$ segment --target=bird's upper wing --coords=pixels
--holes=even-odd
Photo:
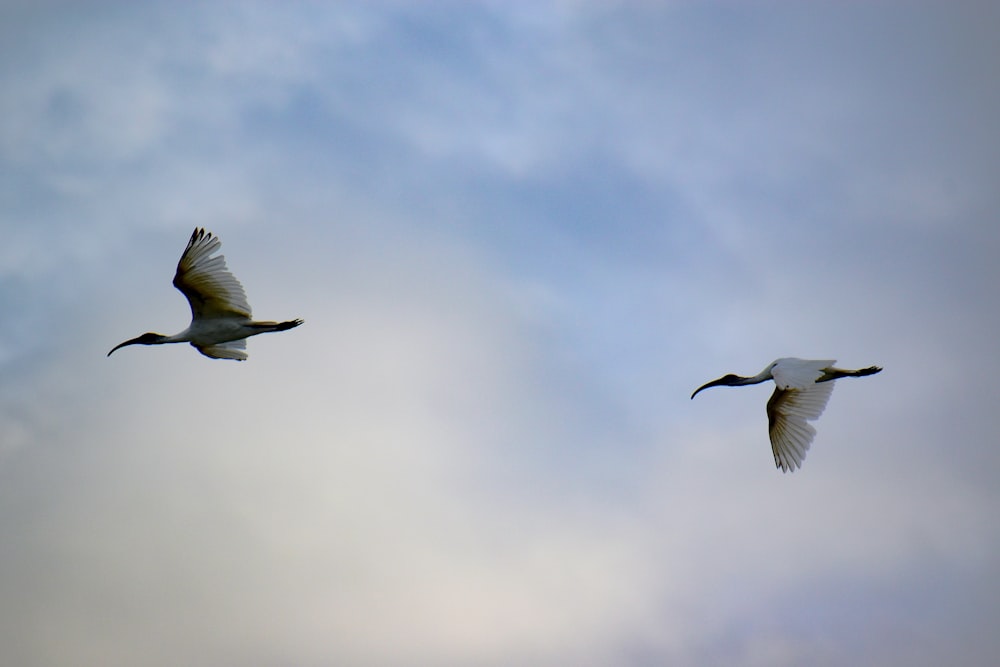
[[[833,389],[834,383],[811,384],[802,389],[788,389],[776,388],[767,404],[767,412],[769,424],[769,434],[776,465],[784,472],[792,471],[801,466],[816,432],[808,422],[819,417],[825,408]]]
[[[204,317],[240,315],[250,319],[252,313],[243,288],[239,282],[227,269],[223,255],[211,257],[221,246],[219,239],[203,229],[197,228],[193,233],[183,254],[179,261],[173,283],[187,298],[190,304],[193,319]]]
[[[246,348],[246,338],[207,346],[195,346],[200,353],[208,357],[218,359],[230,359],[242,361],[247,359]]]
[[[770,371],[776,386],[780,389],[804,389],[814,384],[823,374],[824,369],[832,367],[837,362],[833,360],[808,360],[793,358],[784,358],[778,360]]]

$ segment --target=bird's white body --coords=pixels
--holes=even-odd
[[[159,343],[189,343],[205,355],[214,358],[246,359],[246,353],[241,351],[245,349],[247,337],[265,332],[249,325],[247,318],[234,316],[232,317],[217,317],[209,319],[194,319],[189,327],[183,331],[173,335],[164,337]]]
[[[796,389],[803,390],[814,384],[822,377],[824,370],[832,367],[836,360],[807,360],[796,358],[782,358],[773,362],[760,374],[753,379],[759,378],[761,382],[771,378],[779,389]]]
[[[793,471],[801,466],[816,432],[809,421],[817,419],[825,409],[833,389],[833,380],[845,377],[859,377],[880,372],[881,368],[875,366],[859,370],[847,370],[834,368],[835,360],[806,360],[795,358],[782,358],[773,362],[760,373],[752,377],[743,377],[730,374],[701,386],[692,394],[692,398],[703,389],[713,386],[742,386],[773,380],[776,388],[767,405],[770,439],[776,465],[784,472]]]
[[[191,323],[187,329],[172,336],[150,333],[125,341],[111,350],[108,355],[123,346],[134,344],[146,344],[189,343],[206,356],[213,358],[246,360],[246,338],[263,333],[286,330],[300,325],[303,321],[298,319],[284,322],[254,321],[243,287],[228,270],[223,255],[212,256],[221,246],[219,239],[199,228],[194,231],[178,264],[173,283],[188,299],[192,313]]]

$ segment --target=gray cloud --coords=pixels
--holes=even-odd
[[[993,169],[998,88],[989,68],[995,11],[975,7],[773,8],[566,3],[544,7],[293,7],[241,3],[168,11],[143,6],[46,14],[22,8],[7,25],[0,103],[0,304],[0,430],[0,655],[10,664],[475,664],[893,664],[988,663],[995,650],[997,560],[992,334],[997,327]],[[214,230],[260,317],[305,317],[306,327],[250,342],[246,364],[210,363],[185,346],[129,349],[105,359],[112,344],[148,329],[171,333],[186,326],[187,305],[168,282],[185,237],[196,224]],[[884,373],[837,387],[803,471],[783,476],[772,470],[764,411],[768,388],[717,389],[688,401],[692,388],[725,372],[755,373],[776,356],[837,357],[846,366],[883,364]]]

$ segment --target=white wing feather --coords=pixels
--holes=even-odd
[[[195,230],[178,264],[173,283],[187,298],[191,307],[193,319],[204,318],[241,316],[250,319],[251,311],[244,289],[240,283],[228,270],[223,255],[211,257],[221,246],[219,239],[201,228]]]
[[[245,338],[207,346],[195,346],[201,354],[211,358],[221,359],[246,360],[248,356],[244,350],[246,349],[246,340]]]
[[[769,421],[769,433],[776,465],[785,472],[792,471],[801,466],[816,432],[808,422],[819,417],[825,409],[833,389],[833,381],[817,384],[811,384],[802,389],[788,389],[776,388],[767,405],[767,413]],[[827,367],[828,362],[817,362]]]
[[[776,361],[771,369],[771,374],[776,386],[780,389],[806,389],[815,383],[823,374],[823,369],[833,367],[835,360],[806,360],[795,358],[784,358]]]

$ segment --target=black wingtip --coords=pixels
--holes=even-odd
[[[213,236],[212,232],[207,231],[202,227],[196,227],[193,232],[189,241],[189,247],[206,239],[210,240]]]

